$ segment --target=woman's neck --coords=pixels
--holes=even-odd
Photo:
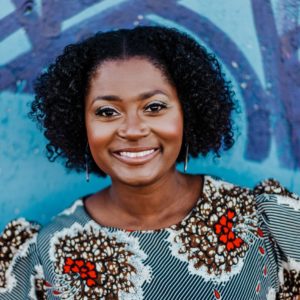
[[[161,178],[153,183],[143,186],[129,186],[121,182],[112,180],[112,185],[106,191],[105,200],[107,208],[116,216],[117,216],[130,226],[135,227],[147,227],[160,222],[159,220],[173,223],[171,219],[175,220],[182,218],[191,210],[198,198],[202,190],[202,180],[197,176],[188,175],[180,173],[175,169],[167,173]]]

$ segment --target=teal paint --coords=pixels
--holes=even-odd
[[[82,22],[90,18],[95,16],[100,13],[102,13],[111,8],[126,1],[127,0],[115,0],[113,1],[109,0],[105,0],[103,1],[95,4],[89,7],[77,14],[66,20],[62,22],[61,30],[64,31],[74,26],[78,25]]]
[[[5,40],[1,41],[0,46],[0,66],[3,66],[12,61],[17,57],[31,50],[31,44],[28,38],[24,29],[20,28],[5,39]]]
[[[2,4],[0,12],[0,19],[1,19],[12,13],[15,9],[15,8],[11,1],[9,0],[2,0]]]

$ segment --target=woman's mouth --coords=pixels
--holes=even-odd
[[[160,149],[158,148],[149,148],[147,149],[141,149],[141,151],[137,151],[140,149],[126,149],[119,151],[117,151],[113,152],[114,157],[125,163],[135,165],[143,164],[149,161],[157,155]]]

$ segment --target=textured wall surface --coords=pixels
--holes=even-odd
[[[43,148],[46,142],[42,135],[27,117],[28,105],[33,98],[32,85],[35,77],[60,53],[67,44],[76,42],[93,33],[121,27],[129,28],[139,25],[162,25],[175,27],[188,33],[216,54],[221,61],[228,79],[232,81],[240,104],[240,112],[235,115],[237,141],[233,149],[218,159],[210,157],[189,161],[189,171],[193,173],[208,173],[218,175],[230,181],[250,187],[263,178],[274,177],[278,179],[286,186],[300,194],[300,55],[299,0],[167,0],[161,1],[149,0],[1,0],[0,17],[0,168],[0,228],[12,218],[23,216],[44,223],[79,196],[98,190],[110,181],[92,177],[90,184],[86,184],[84,174],[67,173],[59,163],[50,163],[46,160]]]

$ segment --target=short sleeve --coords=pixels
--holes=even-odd
[[[256,186],[254,190],[259,217],[261,221],[262,227],[267,234],[267,238],[270,240],[272,248],[275,254],[275,258],[278,269],[278,275],[280,287],[277,295],[277,299],[292,299],[300,294],[300,197],[284,188],[277,180],[269,179]]]
[[[0,300],[46,299],[43,289],[43,272],[38,253],[37,244],[37,237],[40,227],[38,224],[24,220],[26,219],[19,219],[9,222],[0,236]]]

